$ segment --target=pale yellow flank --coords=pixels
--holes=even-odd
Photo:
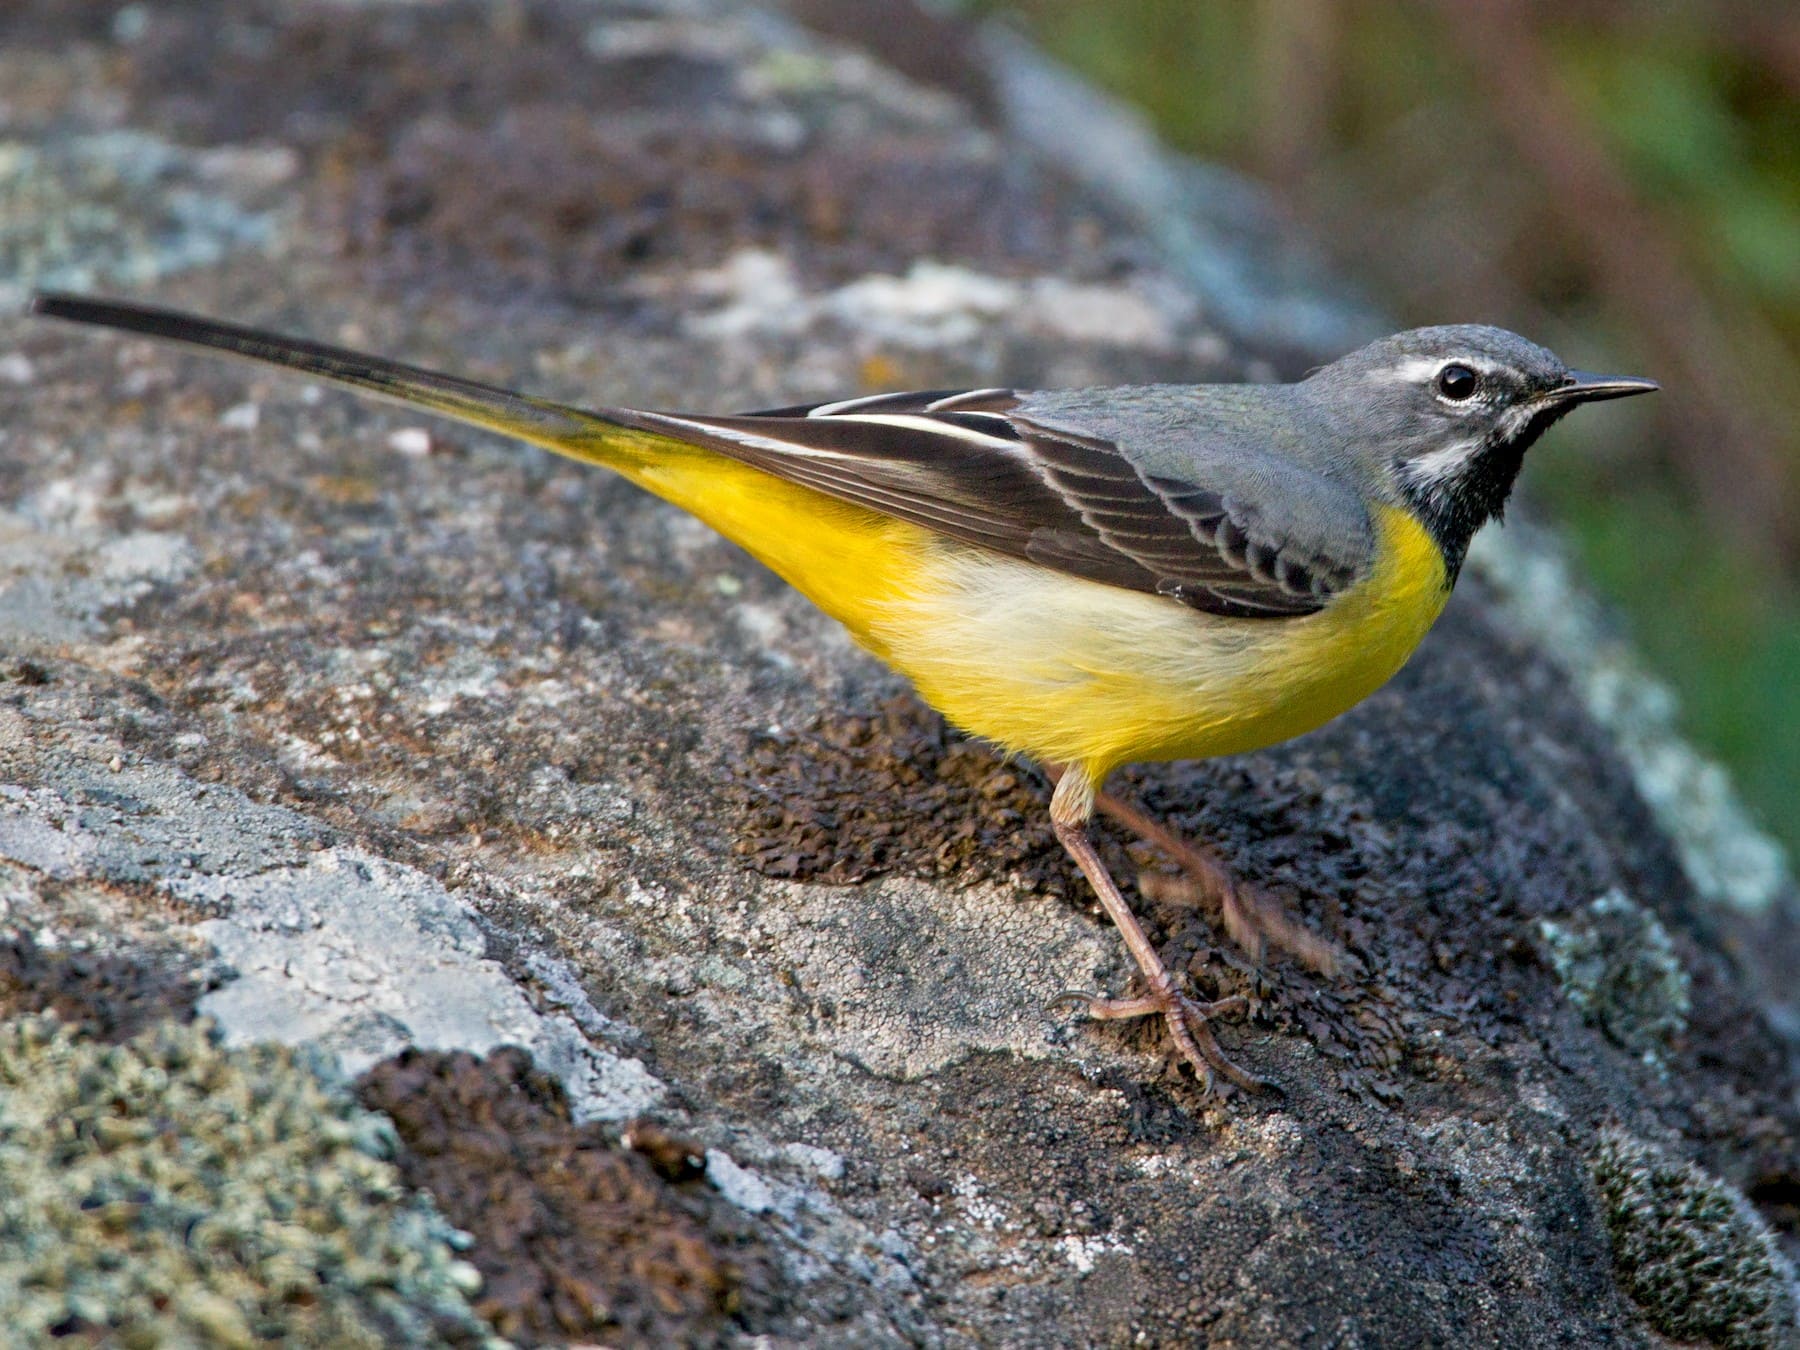
[[[1442,555],[1421,525],[1397,509],[1377,507],[1377,563],[1369,576],[1314,615],[1260,621],[1207,615],[1165,598],[1087,581],[950,542],[928,530],[857,508],[696,447],[649,434],[624,432],[558,450],[608,466],[694,515],[756,556],[915,684],[924,698],[965,730],[1044,763],[1082,765],[1095,783],[1126,762],[1228,755],[1281,741],[1313,729],[1360,702],[1399,670],[1438,616],[1448,595]]]

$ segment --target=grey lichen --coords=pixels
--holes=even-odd
[[[1592,1165],[1622,1284],[1658,1331],[1678,1341],[1708,1343],[1729,1350],[1789,1350],[1799,1344],[1793,1269],[1779,1251],[1767,1226],[1742,1196],[1724,1182],[1646,1142],[1614,1129],[1604,1132]]]
[[[1615,888],[1567,919],[1542,919],[1537,926],[1565,994],[1587,1019],[1600,1027],[1613,1041],[1659,1067],[1668,1046],[1685,1030],[1691,1006],[1690,977],[1681,964],[1668,931],[1655,916]]]
[[[244,1347],[268,1341],[349,1346],[500,1344],[466,1302],[480,1278],[454,1252],[464,1242],[424,1197],[408,1192],[389,1161],[395,1141],[390,1122],[355,1105],[315,1054],[272,1045],[226,1050],[208,1023],[162,1024],[120,1045],[104,1045],[48,1015],[0,1022],[0,1302],[0,1323],[26,1344],[74,1333],[122,1345],[203,1344]]]

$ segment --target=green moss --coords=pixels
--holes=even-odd
[[[388,1158],[395,1144],[389,1122],[354,1105],[319,1058],[275,1045],[226,1050],[209,1024],[161,1024],[120,1045],[104,1045],[46,1015],[0,1022],[0,1327],[32,1344],[58,1333],[81,1333],[126,1346],[200,1343],[242,1347],[269,1340],[343,1346],[496,1343],[465,1301],[479,1277],[453,1254],[462,1239],[422,1197],[407,1192]]]
[[[1689,976],[1680,963],[1669,934],[1654,915],[1614,889],[1568,919],[1540,920],[1539,930],[1565,994],[1587,1019],[1600,1027],[1614,1042],[1657,1065],[1670,1042],[1685,1030],[1691,1005]]]
[[[1779,1253],[1767,1227],[1738,1192],[1698,1168],[1614,1129],[1604,1133],[1593,1164],[1621,1282],[1658,1331],[1678,1341],[1697,1341],[1734,1350],[1770,1350],[1798,1345],[1793,1271]]]

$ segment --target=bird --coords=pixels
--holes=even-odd
[[[1098,1019],[1159,1018],[1204,1092],[1268,1086],[1224,1053],[1211,1024],[1246,1007],[1241,997],[1204,1001],[1177,985],[1094,846],[1095,814],[1109,815],[1172,857],[1238,943],[1260,958],[1270,942],[1322,972],[1336,968],[1339,950],[1234,876],[1217,854],[1104,790],[1109,774],[1126,764],[1234,755],[1297,737],[1350,709],[1398,672],[1443,610],[1477,530],[1502,514],[1527,452],[1555,422],[1580,405],[1656,391],[1655,380],[1572,370],[1550,350],[1497,326],[1459,324],[1409,329],[1367,344],[1291,383],[1152,385],[1045,390],[994,387],[882,393],[731,415],[572,406],[341,348],[142,304],[40,291],[29,312],[235,355],[406,404],[606,468],[701,520],[787,581],[964,732],[1041,766],[1051,778],[1050,825],[1123,938],[1144,986],[1134,996],[1063,995]]]

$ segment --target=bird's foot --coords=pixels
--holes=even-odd
[[[1167,981],[1147,996],[1132,998],[1108,998],[1081,991],[1068,991],[1054,1000],[1052,1006],[1079,1006],[1095,1019],[1116,1020],[1163,1015],[1175,1045],[1194,1070],[1204,1093],[1213,1093],[1218,1075],[1245,1091],[1260,1091],[1270,1086],[1266,1081],[1247,1072],[1226,1056],[1210,1029],[1211,1018],[1247,1010],[1247,1000],[1239,995],[1204,1003],[1182,995]]]

